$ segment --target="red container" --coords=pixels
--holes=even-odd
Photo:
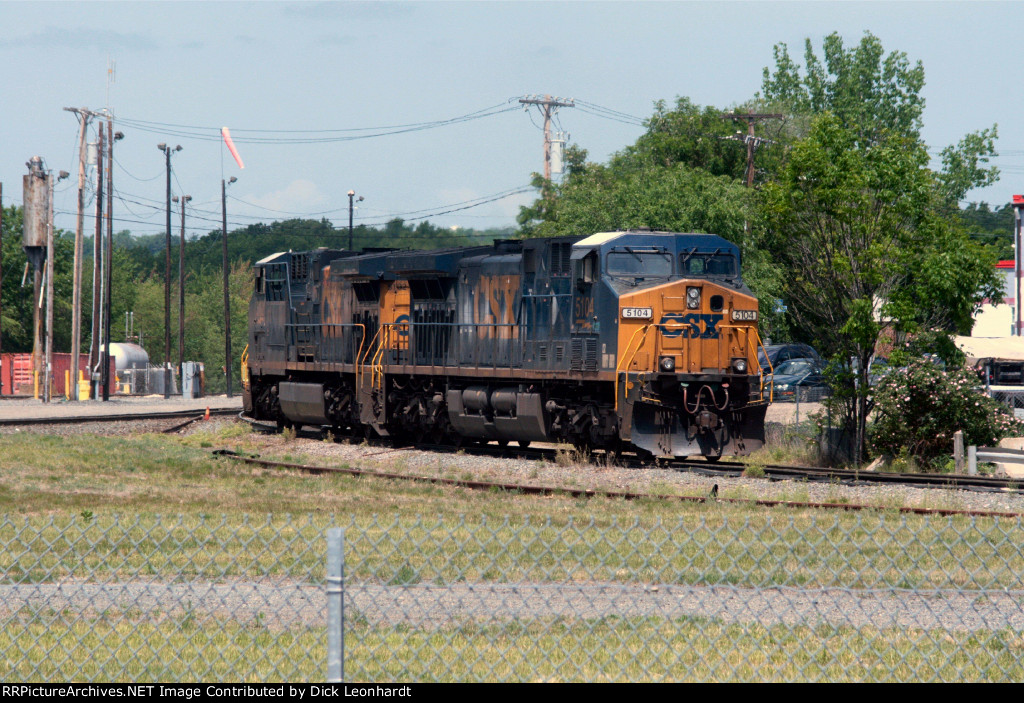
[[[34,371],[31,353],[5,353],[0,356],[0,371],[0,395],[11,395],[32,396],[34,392]],[[65,375],[71,366],[71,353],[53,353],[53,362],[52,397],[67,396],[65,384]],[[112,392],[116,392],[115,379],[115,359],[111,356],[110,361],[109,386]],[[87,380],[88,355],[80,355],[78,367]],[[42,392],[43,375],[40,368],[39,380],[41,396]],[[73,388],[76,378],[71,378]]]

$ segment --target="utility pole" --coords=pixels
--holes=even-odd
[[[104,132],[102,122],[98,130],[97,153],[97,174],[93,268],[92,307],[90,334],[90,348],[87,368],[89,376],[90,399],[96,398],[97,372],[100,357],[101,313],[101,301],[103,289],[104,272],[102,251],[103,239],[103,200],[104,170]]]
[[[46,234],[46,267],[44,276],[46,283],[46,330],[45,353],[44,386],[44,402],[51,402],[53,338],[54,258],[54,223],[53,180],[52,173],[47,173],[47,208],[48,212]],[[59,176],[59,180],[70,174],[62,171]]]
[[[563,99],[546,95],[542,98],[537,96],[528,96],[520,99],[518,103],[526,105],[535,105],[539,107],[544,119],[544,177],[546,181],[551,181],[551,120],[553,115],[559,107],[574,107],[574,99]]]
[[[170,357],[170,272],[171,267],[170,260],[171,232],[171,174],[170,159],[172,151],[179,151],[183,148],[179,145],[174,149],[161,142],[157,147],[165,154],[166,160],[166,237],[165,260],[165,320],[164,395],[165,399],[170,397],[171,376]]]
[[[184,338],[185,294],[184,287],[185,277],[184,273],[185,251],[185,205],[193,198],[189,195],[185,195],[180,198],[181,208],[181,231],[179,253],[179,334],[178,345],[179,357],[178,371],[182,381],[182,389],[184,385],[183,366],[184,358]],[[178,196],[173,196],[172,201],[179,202]]]
[[[103,304],[103,335],[104,343],[102,359],[101,381],[102,385],[102,397],[104,401],[109,401],[109,395],[110,377],[109,373],[111,337],[110,332],[110,325],[112,290],[112,199],[113,185],[112,181],[113,149],[113,142],[123,136],[120,132],[114,135],[112,124],[112,118],[108,113],[107,122],[107,207],[106,211],[107,225],[107,243],[105,255],[106,265],[106,277],[105,294]]]
[[[229,279],[228,238],[226,211],[226,187],[238,180],[233,175],[228,181],[222,180],[222,232],[223,254],[222,264],[225,329],[225,362],[226,384],[226,394],[227,398],[232,398],[232,372],[230,312]]]
[[[782,119],[785,115],[778,113],[743,113],[734,112],[721,114],[722,119],[737,121],[745,121],[747,125],[747,135],[740,133],[726,138],[744,142],[747,147],[747,163],[745,180],[747,187],[752,187],[754,179],[754,155],[757,147],[764,143],[775,143],[768,139],[756,137],[754,133],[754,125],[758,122],[771,119]]]
[[[86,153],[85,148],[86,129],[92,114],[87,108],[64,108],[64,110],[75,113],[80,122],[78,192],[76,230],[73,265],[73,286],[70,375],[72,388],[68,389],[71,400],[78,400],[78,382],[81,338],[81,283],[82,265],[85,170]]]

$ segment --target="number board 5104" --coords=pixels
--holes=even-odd
[[[653,309],[649,307],[627,307],[622,309],[622,317],[628,319],[653,319]]]

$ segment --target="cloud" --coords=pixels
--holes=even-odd
[[[159,48],[159,43],[150,35],[135,33],[125,33],[108,30],[80,27],[74,29],[51,27],[42,31],[27,35],[0,39],[0,47],[47,49],[117,49],[147,51]]]

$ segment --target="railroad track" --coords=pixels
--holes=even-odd
[[[782,465],[767,465],[762,467],[768,480],[800,480],[835,483],[846,485],[904,485],[914,487],[987,491],[1024,492],[1024,480],[993,477],[944,474],[896,473]],[[641,469],[657,468],[696,473],[707,476],[738,477],[747,469],[747,465],[736,461],[709,462],[705,460],[644,460],[632,455],[621,455],[614,460],[618,466]],[[540,447],[499,446],[492,444],[471,444],[462,446],[419,444],[414,449],[444,453],[462,452],[483,456],[536,460],[557,461],[560,450]],[[239,413],[238,418],[268,432],[276,432],[277,428]],[[368,440],[372,446],[390,447],[389,451],[405,448],[383,439]],[[613,461],[603,453],[596,453],[590,456],[595,461]],[[310,432],[310,436],[323,436],[323,432]]]
[[[576,498],[611,498],[629,500],[651,500],[696,503],[716,503],[804,509],[831,509],[849,511],[882,510],[895,510],[904,514],[1021,518],[1021,513],[993,511],[911,507],[892,508],[880,505],[763,499],[727,498],[718,497],[716,483],[710,495],[655,494],[629,491],[584,489],[567,487],[495,482],[387,472],[355,467],[338,467],[273,461],[239,454],[229,450],[219,449],[212,453],[238,462],[265,468],[290,470],[316,474],[338,474],[378,478],[397,481],[435,484],[484,491],[497,490],[522,495],[561,495]]]

